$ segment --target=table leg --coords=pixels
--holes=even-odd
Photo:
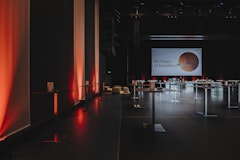
[[[180,101],[176,99],[177,89],[175,87],[174,92],[174,99],[170,101],[173,102],[180,102]]]
[[[231,89],[229,84],[228,86],[227,92],[228,94],[228,108],[238,108],[238,106],[231,106],[231,94],[230,96],[231,92]]]
[[[139,93],[138,96],[139,94],[138,99],[140,100],[136,101],[136,99],[133,100],[133,104],[134,102],[133,107],[138,109],[143,108],[145,108],[143,104],[140,104],[140,102],[141,98],[139,98],[143,96],[142,94],[141,96],[139,95],[143,93],[141,92],[142,93],[137,92]]]
[[[133,95],[132,99],[134,99],[134,100],[139,98],[136,96],[136,85],[134,85],[133,88]]]
[[[204,87],[204,112],[196,112],[199,114],[203,116],[204,117],[214,117],[218,116],[214,114],[209,114],[208,111],[208,105],[207,101],[208,103],[207,97],[208,99],[208,93],[207,95],[208,88],[206,87]]]
[[[200,99],[202,98],[198,97],[198,85],[196,83],[195,88],[195,95],[194,99]]]
[[[150,126],[153,130],[155,132],[166,132],[166,131],[161,124],[156,124],[155,121],[155,94],[156,93],[152,92],[152,124],[150,124]],[[142,125],[146,128],[149,128],[149,124],[145,123]]]

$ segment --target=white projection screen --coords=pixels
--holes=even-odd
[[[154,76],[202,76],[202,48],[152,48],[151,51],[151,57],[152,55],[151,62],[151,75]]]

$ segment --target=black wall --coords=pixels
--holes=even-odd
[[[73,0],[35,0],[31,1],[30,35],[30,43],[31,47],[30,54],[30,59],[31,67],[30,65],[31,74],[30,72],[31,84],[31,122],[32,126],[36,125],[47,120],[53,116],[53,94],[46,93],[47,90],[46,85],[47,81],[53,81],[55,89],[59,91],[58,111],[61,113],[67,110],[73,106],[73,99],[71,98],[72,90],[71,86],[73,79],[73,9]]]
[[[31,71],[30,75],[31,81],[31,122],[33,127],[44,122],[52,118],[53,116],[53,93],[47,93],[47,81],[53,81],[54,83],[55,90],[58,90],[58,113],[60,114],[74,107],[74,100],[72,96],[74,91],[72,87],[73,83],[74,69],[74,34],[73,30],[74,26],[73,15],[73,0],[36,0],[31,2],[31,14],[30,42],[31,48],[30,54]],[[89,0],[85,2],[85,79],[89,81],[90,85],[86,90],[87,91],[86,99],[91,98],[95,94],[92,89],[96,71],[95,70],[95,44],[94,17],[94,0]],[[106,60],[104,54],[100,53],[100,82],[103,82],[105,75],[105,66]]]
[[[92,96],[93,94],[91,91],[95,84],[92,84],[93,80],[92,78],[95,74],[95,45],[94,47],[95,42],[94,23],[94,0],[87,0],[89,1],[85,1],[85,16],[86,14],[85,27],[85,66],[86,70],[85,75],[85,79],[89,81],[90,83],[90,85],[88,89],[86,94],[87,98]]]

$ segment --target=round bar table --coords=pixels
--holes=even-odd
[[[236,106],[231,105],[231,87],[233,87],[233,84],[229,84],[227,86],[228,89],[227,89],[227,93],[228,93],[228,103],[227,104],[228,104],[228,108],[239,108],[239,106],[237,105]],[[239,91],[239,88],[238,88],[238,91]],[[239,98],[238,96],[237,98]],[[238,102],[239,102],[239,99]],[[239,86],[238,87],[239,87]]]
[[[208,111],[208,89],[211,89],[212,88],[211,83],[207,83],[201,86],[197,86],[203,88],[204,90],[204,112],[197,112],[197,114],[199,114],[203,116],[204,117],[214,117],[218,116],[214,114],[210,114]]]
[[[193,82],[193,86],[195,89],[195,95],[194,99],[201,99],[201,97],[198,97],[198,89],[199,83],[195,82]],[[201,83],[200,82],[200,84],[201,84]]]
[[[155,93],[158,92],[163,92],[163,89],[161,88],[152,88],[154,89],[148,88],[142,88],[140,89],[141,88],[135,90],[138,91],[148,92],[152,93],[152,121],[149,125],[149,123],[143,123],[143,127],[146,128],[152,128],[154,132],[166,132],[166,131],[160,123],[156,123],[155,120]]]
[[[176,96],[178,95],[176,95],[178,90],[180,92],[180,83],[179,82],[175,82],[170,84],[172,86],[174,86],[174,89],[169,90],[174,92],[174,99],[171,100],[171,102],[179,102],[181,101],[177,100]],[[177,89],[178,87],[179,89]],[[170,86],[170,88],[171,88],[171,87]]]

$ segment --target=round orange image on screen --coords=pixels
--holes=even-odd
[[[180,55],[178,62],[179,60],[179,64],[184,71],[190,72],[194,70],[198,67],[199,62],[198,58],[194,53],[190,52],[186,52],[182,54],[181,53],[181,57]]]

